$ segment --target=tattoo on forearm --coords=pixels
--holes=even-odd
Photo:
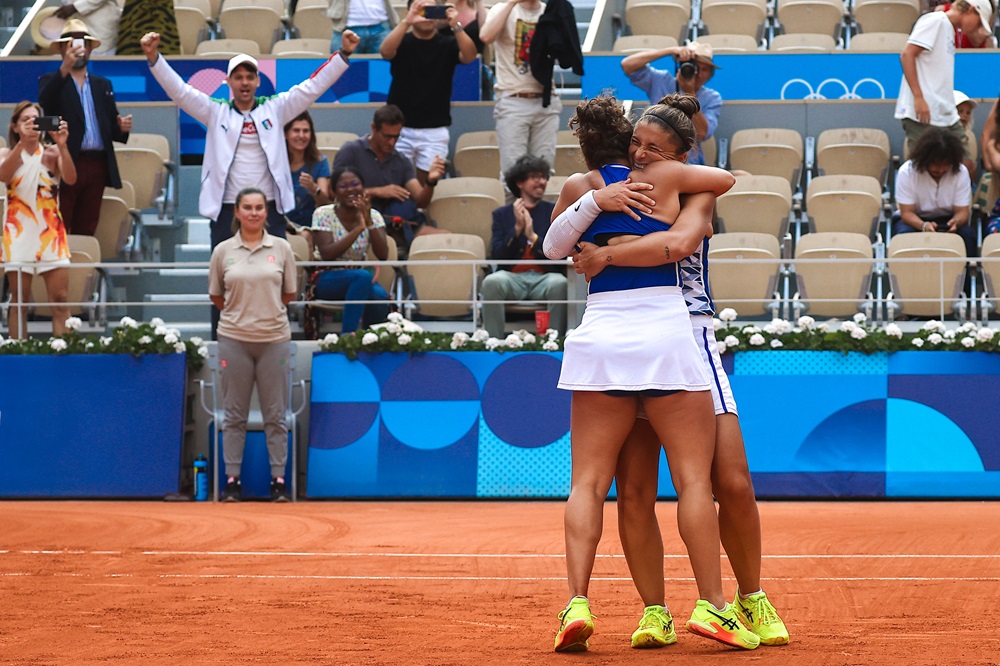
[[[670,254],[670,249],[668,245],[665,245],[664,248],[665,255],[667,259],[670,259],[671,253]]]

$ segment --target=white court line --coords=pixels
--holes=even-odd
[[[566,554],[526,553],[423,553],[298,551],[237,551],[145,550],[138,553],[145,556],[256,557],[378,558],[461,558],[484,559],[564,559]],[[831,559],[978,559],[987,560],[1000,559],[1000,554],[917,554],[913,553],[891,554],[833,554],[780,554],[764,555],[763,559],[816,560]],[[129,551],[111,550],[88,551],[84,550],[0,550],[0,554],[81,555],[127,555]],[[623,554],[598,554],[597,559],[624,559]],[[665,554],[666,559],[688,559],[686,554]]]

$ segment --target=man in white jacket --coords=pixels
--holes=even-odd
[[[158,53],[159,33],[147,33],[140,41],[154,77],[174,103],[207,127],[198,212],[211,220],[212,248],[232,236],[231,226],[236,195],[243,187],[254,186],[265,192],[268,205],[268,234],[285,237],[285,221],[283,214],[296,207],[283,126],[304,111],[348,69],[347,59],[358,45],[358,36],[348,30],[344,34],[341,48],[309,78],[283,93],[269,97],[256,97],[259,81],[257,61],[249,55],[239,54],[229,61],[227,79],[232,95],[232,101],[213,98],[187,84]]]

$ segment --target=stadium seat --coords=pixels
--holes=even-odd
[[[314,57],[325,58],[330,55],[330,37],[324,39],[320,38],[299,38],[282,40],[276,41],[272,47],[272,54],[281,57]]]
[[[885,183],[891,155],[889,137],[883,130],[867,128],[841,128],[823,131],[818,137],[816,147],[816,158],[819,175],[833,175],[844,174],[865,175],[875,178],[881,183]]]
[[[1000,307],[1000,265],[1000,234],[989,234],[984,237],[981,248],[981,256],[985,261],[980,262],[983,277],[985,281],[985,297],[986,301],[983,305],[983,319],[985,320],[989,311],[996,312]]]
[[[759,50],[759,43],[752,35],[745,34],[712,33],[714,34],[699,35],[697,41],[711,46],[715,55],[753,52]]]
[[[197,46],[207,35],[208,31],[214,24],[211,3],[207,0],[175,0],[174,12],[176,17],[181,46],[181,53],[185,55],[195,54]]]
[[[777,16],[784,33],[819,33],[839,37],[843,28],[845,15],[844,4],[842,0],[778,0],[777,7]]]
[[[815,33],[791,33],[776,35],[772,40],[769,51],[779,53],[830,53],[835,49],[836,43],[832,35]]]
[[[556,203],[568,176],[551,176],[546,186],[545,192],[542,199]]]
[[[329,0],[299,0],[295,7],[295,11],[292,17],[292,24],[300,38],[320,39],[326,41],[326,49],[328,54],[333,27],[331,19],[327,15]]]
[[[274,43],[279,39],[283,25],[282,20],[282,15],[270,7],[256,4],[255,0],[228,0],[219,15],[219,25],[227,39],[245,39],[255,42],[258,46],[260,53],[269,53]]]
[[[965,243],[958,234],[930,232],[912,232],[893,236],[888,246],[887,265],[890,276],[891,294],[886,303],[892,316],[900,314],[911,316],[940,318],[954,312],[963,319],[966,305],[962,290],[966,264],[960,261],[938,262],[934,259],[966,259]],[[897,259],[923,259],[928,261],[898,262]]]
[[[196,47],[195,54],[199,56],[221,59],[228,59],[234,56],[242,53],[256,57],[261,56],[261,50],[257,42],[249,39],[218,39],[216,40],[208,40],[200,42]]]
[[[699,143],[705,159],[705,164],[711,166],[717,165],[718,152],[716,138],[713,136]]]
[[[317,131],[316,134],[317,147],[322,154],[327,157],[331,170],[333,166],[335,158],[341,146],[345,143],[358,139],[358,135],[350,132],[328,131]]]
[[[906,45],[909,36],[907,32],[866,32],[856,34],[850,37],[848,48],[849,51],[870,52],[900,53]]]
[[[772,175],[779,176],[788,180],[794,192],[799,183],[804,154],[803,140],[800,134],[794,130],[777,128],[741,129],[733,134],[729,142],[729,159],[731,168],[744,170],[755,175]]]
[[[123,146],[116,143],[114,149],[122,178],[129,181],[134,187],[136,208],[143,210],[155,207],[160,196],[167,179],[167,170],[161,153],[153,148],[143,147],[130,143]]]
[[[849,232],[863,235],[871,240],[875,237],[883,204],[881,183],[870,176],[844,175],[816,176],[808,185],[805,202],[811,232]]]
[[[443,261],[485,261],[485,245],[478,235],[453,234],[430,234],[418,236],[411,243],[406,268],[412,283],[412,291],[404,306],[407,318],[412,319],[418,314],[422,317],[461,318],[466,319],[473,316],[474,293],[481,271],[476,265],[464,263],[428,263]],[[422,301],[446,301],[440,303],[420,302]]]
[[[733,188],[718,198],[716,205],[719,229],[724,233],[745,232],[764,233],[779,239],[784,237],[788,230],[792,206],[792,192],[787,180],[777,176],[750,176],[738,176]]]
[[[748,36],[756,40],[760,39],[762,33],[761,29],[767,18],[767,0],[702,0],[701,22],[707,29],[709,34],[736,34]],[[698,41],[704,41],[700,35]]]
[[[505,195],[503,186],[497,178],[474,177],[456,177],[442,180],[435,189],[432,199],[427,208],[427,215],[436,222],[439,228],[446,229],[454,233],[476,235],[483,239],[484,247],[489,248],[492,232],[492,211],[504,205]]]
[[[557,135],[557,140],[555,162],[553,166],[556,175],[567,176],[577,173],[582,173],[587,171],[580,148],[579,142],[572,130],[558,130]]]
[[[772,234],[754,233],[720,233],[711,238],[709,249],[709,263],[722,261],[727,263],[715,263],[709,275],[711,292],[717,309],[731,307],[744,317],[754,317],[770,313],[774,316],[780,298],[777,291],[780,267],[777,262],[781,256],[778,240]],[[772,259],[774,263],[743,262],[748,259]]]
[[[874,253],[871,240],[864,234],[834,232],[830,233],[819,232],[803,235],[798,241],[795,252],[795,269],[798,291],[793,300],[796,317],[806,309],[811,316],[824,317],[850,317],[863,309],[870,315],[874,303],[870,288]],[[824,263],[803,263],[798,260],[823,259]]]
[[[891,32],[908,34],[921,12],[921,6],[919,0],[854,0],[853,13],[854,20],[858,25],[862,33]]]
[[[674,37],[667,35],[638,34],[640,35],[634,35],[622,36],[616,39],[612,48],[613,52],[618,53],[629,54],[651,50],[656,50],[674,47],[678,45],[678,40]]]
[[[71,253],[67,297],[67,302],[75,305],[69,305],[70,315],[81,316],[94,326],[101,328],[105,325],[106,284],[102,269],[95,267],[79,267],[74,264],[85,264],[100,263],[102,259],[100,244],[96,238],[88,236],[69,234],[66,239]],[[32,281],[32,302],[43,303],[48,301],[44,279],[37,278]],[[35,315],[51,317],[51,308],[47,306],[35,306],[32,310]]]
[[[456,143],[453,161],[456,173],[460,176],[468,177],[473,176],[478,177],[497,178],[500,173],[500,163],[497,133],[493,130],[466,132],[459,136]]]
[[[626,21],[633,35],[644,34],[665,35],[677,38],[681,42],[685,41],[688,31],[691,14],[691,0],[627,0],[625,12]]]
[[[100,245],[101,255],[108,260],[122,257],[124,253],[132,231],[133,219],[130,208],[124,200],[118,197],[105,195],[102,199],[98,223],[94,235]]]

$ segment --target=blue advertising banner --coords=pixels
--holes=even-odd
[[[859,353],[782,351],[741,353],[724,357],[740,410],[748,458],[759,497],[901,497],[957,497],[1000,498],[1000,443],[995,436],[996,424],[983,406],[1000,404],[1000,356],[986,353],[922,352],[864,355]],[[555,388],[562,354],[473,352],[363,355],[355,362],[339,354],[318,354],[314,357],[307,492],[310,497],[563,497],[568,494],[571,464],[569,441],[569,393]],[[676,497],[661,453],[659,496]]]
[[[0,355],[0,469],[0,498],[23,497],[160,497],[178,490],[183,432],[186,362],[184,354],[161,355],[112,355],[26,356]]]

